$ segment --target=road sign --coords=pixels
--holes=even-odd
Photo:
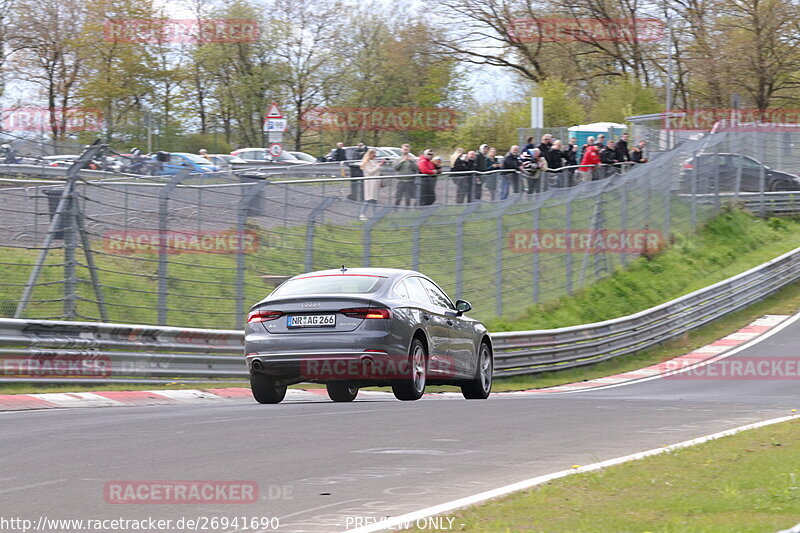
[[[283,118],[283,114],[278,106],[277,102],[272,102],[267,113],[265,118],[269,119],[274,118]]]
[[[274,157],[279,157],[283,152],[283,148],[281,144],[277,143],[274,143],[270,145],[268,149],[270,154]]]
[[[269,131],[267,133],[267,139],[269,143],[282,143],[283,141],[283,132]]]
[[[288,127],[288,121],[285,119],[271,118],[267,118],[264,123],[264,131],[268,131],[285,132]]]

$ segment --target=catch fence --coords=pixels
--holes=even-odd
[[[523,177],[520,190],[500,199],[502,173],[482,176],[480,201],[455,203],[465,175],[444,174],[435,179],[436,201],[431,205],[396,205],[398,186],[419,196],[421,178],[389,176],[377,180],[341,178],[330,168],[281,169],[273,167],[260,173],[185,174],[163,178],[125,176],[97,179],[75,175],[65,181],[45,180],[30,182],[0,178],[0,258],[5,276],[0,280],[0,316],[171,325],[220,329],[241,327],[247,309],[288,276],[316,269],[365,266],[416,269],[434,278],[453,297],[472,301],[475,318],[518,317],[532,304],[550,302],[584,288],[625,265],[661,250],[676,233],[687,234],[732,201],[767,215],[779,194],[781,209],[793,204],[793,192],[768,192],[780,181],[774,169],[796,169],[800,153],[796,136],[783,133],[723,132],[689,142],[651,162],[632,166],[624,172],[599,168],[596,181],[580,182],[565,171],[540,176],[542,192],[527,193]],[[359,202],[359,183],[376,182],[377,203]],[[754,167],[750,159],[729,156],[749,155],[772,168]],[[495,194],[486,186],[495,180]]]

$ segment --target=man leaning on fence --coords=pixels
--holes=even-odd
[[[504,200],[508,198],[511,187],[514,193],[519,193],[519,176],[518,172],[521,164],[520,159],[520,151],[519,146],[515,145],[510,148],[503,160],[502,168],[509,171],[503,173],[501,179],[501,190],[500,199]]]
[[[435,193],[437,169],[432,161],[434,155],[432,150],[426,149],[417,161],[418,171],[422,176],[420,177],[419,206],[432,205],[435,201]]]
[[[406,207],[411,205],[411,200],[414,196],[415,182],[415,176],[418,172],[418,167],[414,157],[411,153],[409,144],[403,144],[401,147],[402,154],[395,162],[393,166],[400,176],[410,176],[397,178],[395,206],[400,205],[404,198]]]

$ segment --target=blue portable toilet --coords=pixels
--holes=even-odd
[[[577,144],[579,147],[585,144],[590,136],[597,138],[601,134],[605,134],[607,140],[618,140],[621,134],[626,132],[628,129],[627,125],[610,122],[598,122],[596,123],[575,126],[568,128],[569,136],[577,138]]]

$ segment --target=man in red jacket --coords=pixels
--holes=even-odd
[[[581,181],[586,182],[596,180],[595,171],[600,163],[599,148],[595,145],[589,145],[587,147],[580,164],[582,165],[580,169],[582,173],[581,177]]]
[[[432,205],[435,201],[436,176],[438,173],[436,168],[432,161],[434,155],[431,149],[426,149],[418,159],[417,165],[419,174],[424,175],[420,177],[420,193],[419,206]]]

